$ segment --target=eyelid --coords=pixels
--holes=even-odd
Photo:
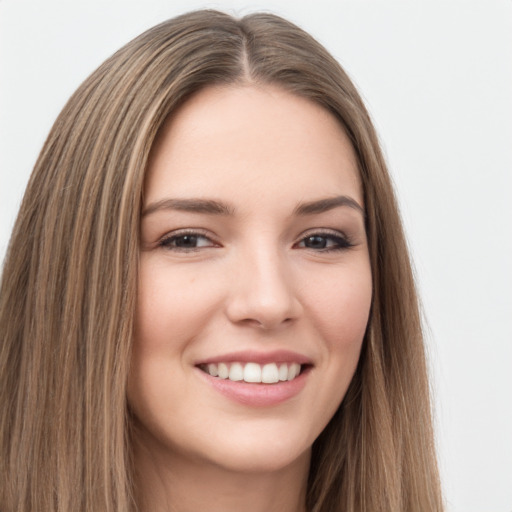
[[[221,246],[212,233],[202,228],[182,228],[167,233],[159,239],[157,245],[162,248],[179,252],[189,252]],[[295,248],[309,237],[317,236],[333,240],[338,239],[338,242],[334,240],[334,245],[329,247],[317,249],[309,247],[303,247],[318,252],[327,252],[331,250],[338,250],[349,249],[355,245],[350,237],[340,230],[329,228],[312,228],[300,234],[296,241],[294,242],[292,247]],[[172,246],[171,242],[187,235],[207,239],[210,244],[197,247],[186,247]]]
[[[306,240],[309,237],[315,236],[334,239],[335,238],[343,240],[343,245],[339,245],[337,246],[320,249],[310,249],[316,252],[327,252],[331,250],[341,250],[348,249],[356,245],[352,241],[351,237],[346,234],[342,231],[329,228],[314,228],[306,231],[301,234],[298,239],[292,246],[295,247]]]
[[[350,237],[344,232],[340,230],[329,228],[311,228],[301,233],[297,238],[297,242],[301,241],[309,236],[317,235],[320,236],[334,236],[346,239],[348,240]]]
[[[200,228],[182,228],[167,233],[159,239],[158,246],[163,248],[170,249],[180,252],[185,252],[196,251],[201,249],[221,246],[215,239],[210,232]],[[193,247],[189,248],[181,247],[174,247],[170,246],[170,242],[176,239],[187,235],[204,238],[210,241],[210,245],[199,247]]]

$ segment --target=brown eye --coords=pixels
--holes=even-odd
[[[343,250],[352,247],[352,245],[346,237],[339,234],[323,233],[316,233],[303,238],[297,245],[297,247],[310,249],[320,251],[328,251]]]
[[[175,247],[186,248],[193,248],[197,247],[198,241],[198,236],[194,235],[182,235],[184,236],[174,237],[173,240],[173,244]]]
[[[160,242],[160,246],[172,250],[179,250],[183,251],[192,250],[197,250],[203,248],[216,246],[207,236],[196,233],[183,233],[181,234],[172,235],[165,238]]]
[[[325,249],[327,246],[328,241],[326,237],[322,236],[314,235],[316,236],[312,236],[305,238],[304,243],[305,247],[315,249]]]

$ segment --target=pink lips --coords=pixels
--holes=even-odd
[[[196,364],[200,376],[205,379],[210,386],[229,399],[244,405],[254,407],[268,407],[281,404],[299,394],[306,384],[313,362],[307,357],[297,353],[289,351],[280,350],[266,353],[251,351],[235,352],[202,360]],[[262,365],[269,363],[298,363],[302,365],[301,374],[292,380],[270,384],[256,383],[249,383],[242,381],[233,381],[211,376],[198,368],[200,366],[220,362],[229,363],[237,362],[244,363],[253,362]]]
[[[257,351],[249,351],[229,352],[231,353],[205,359],[197,362],[196,366],[205,364],[225,362],[229,363],[234,362],[242,362],[240,363],[254,362],[259,364],[276,363],[291,363],[295,362],[304,365],[304,364],[311,365],[312,363],[311,359],[301,354],[295,352],[284,350],[279,350],[265,353]]]

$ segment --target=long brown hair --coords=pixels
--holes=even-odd
[[[153,141],[166,118],[195,91],[213,84],[261,83],[277,85],[321,105],[338,118],[355,148],[363,187],[374,291],[371,315],[357,372],[338,411],[314,445],[307,498],[308,511],[315,512],[441,511],[442,503],[433,440],[428,382],[419,313],[413,277],[395,198],[375,131],[360,96],[342,68],[311,36],[287,21],[271,14],[252,14],[239,20],[215,11],[198,11],[175,18],[147,31],[112,56],[82,84],[59,115],[39,156],[22,204],[5,260],[0,296],[0,509],[5,512],[36,510],[48,512],[123,512],[135,509],[125,386],[129,367],[138,267],[139,223],[144,175]]]

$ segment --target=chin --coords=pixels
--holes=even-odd
[[[218,456],[212,454],[208,457],[213,466],[220,468],[231,473],[240,473],[267,474],[282,471],[297,466],[301,467],[305,464],[309,465],[311,450],[310,446],[304,451],[300,452],[290,449],[282,449],[276,451],[264,450],[255,451],[252,447],[247,450],[243,449],[224,452]]]
[[[278,428],[263,421],[261,425],[249,427],[243,423],[225,433],[218,433],[210,438],[208,443],[202,446],[200,450],[196,450],[196,456],[206,459],[214,465],[232,472],[268,473],[282,470],[289,466],[309,464],[312,443],[314,439],[307,439],[303,432],[292,433],[289,428]]]

